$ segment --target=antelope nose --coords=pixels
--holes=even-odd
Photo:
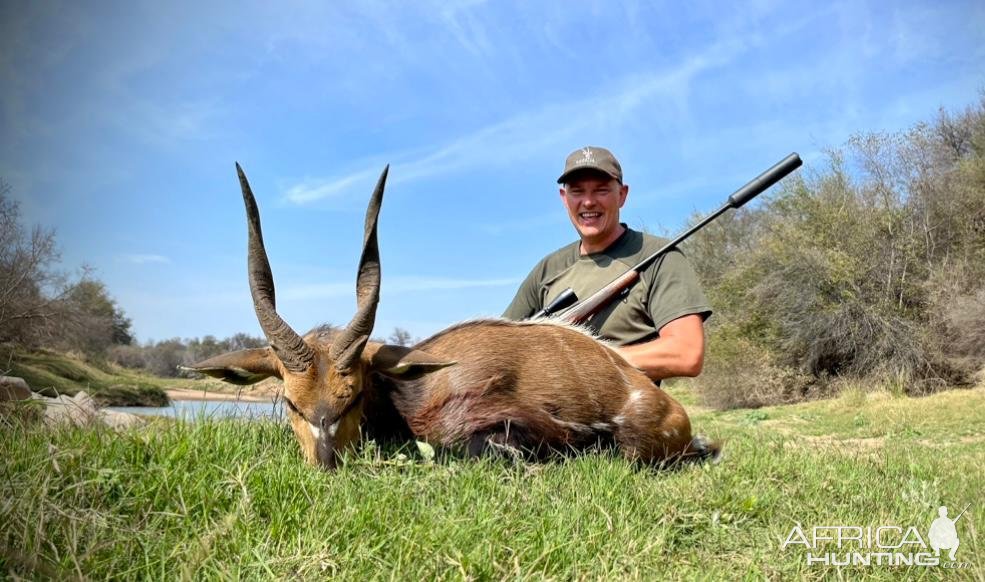
[[[333,410],[329,406],[322,404],[313,411],[313,422],[316,423],[322,433],[326,433],[330,428],[334,420]]]
[[[329,438],[334,437],[339,425],[339,419],[334,418],[328,414],[322,414],[318,420],[320,430],[322,434]]]
[[[316,455],[319,465],[323,468],[329,470],[336,469],[338,462],[336,452],[334,449],[334,443],[329,439],[322,439],[316,443]]]

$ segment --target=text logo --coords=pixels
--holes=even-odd
[[[884,525],[877,526],[843,525],[823,525],[805,529],[799,524],[792,529],[781,545],[781,551],[787,551],[792,547],[802,546],[805,551],[805,561],[808,566],[940,566],[946,568],[967,568],[967,563],[956,561],[956,552],[960,543],[956,525],[967,509],[967,505],[954,519],[949,518],[947,506],[940,506],[937,511],[938,517],[934,519],[925,538],[916,526]],[[941,550],[947,550],[946,561],[941,560]]]

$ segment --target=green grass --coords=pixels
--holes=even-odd
[[[59,394],[72,395],[84,390],[102,406],[162,406],[169,403],[164,390],[178,383],[189,384],[188,380],[167,379],[157,378],[147,374],[113,365],[91,363],[70,355],[44,350],[34,352],[14,351],[3,367],[5,374],[23,378],[35,392],[52,397]]]
[[[695,427],[727,442],[723,463],[660,473],[641,469],[605,452],[541,465],[493,459],[469,461],[439,455],[436,463],[420,457],[415,450],[382,450],[371,443],[349,458],[344,468],[331,474],[303,465],[290,429],[274,422],[204,421],[189,424],[158,422],[138,431],[117,434],[105,429],[48,430],[16,424],[0,431],[0,571],[25,577],[265,579],[301,578],[502,579],[775,579],[870,578],[982,579],[982,468],[985,464],[985,387],[917,399],[861,394],[792,406],[718,412],[693,409]],[[962,570],[872,567],[832,568],[806,566],[802,547],[778,548],[794,525],[913,525],[925,536],[939,504],[956,510],[971,501],[972,507],[957,527],[962,541],[957,558],[970,565]],[[671,389],[685,400],[684,388]]]

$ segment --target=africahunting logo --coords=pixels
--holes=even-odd
[[[942,506],[937,511],[938,517],[932,521],[926,539],[914,525],[906,528],[896,525],[868,526],[842,525],[816,526],[806,530],[799,524],[794,527],[781,545],[781,551],[792,551],[791,547],[802,546],[806,551],[805,559],[808,566],[940,566],[944,568],[967,568],[969,563],[956,561],[956,552],[960,543],[956,523],[964,514],[968,506],[952,519],[948,517],[948,507]],[[941,550],[945,550],[945,559],[941,558]]]

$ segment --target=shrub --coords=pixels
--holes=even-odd
[[[985,99],[979,106],[955,116],[942,112],[933,123],[921,124],[901,134],[857,134],[842,150],[830,151],[826,165],[786,180],[758,209],[740,211],[733,219],[722,221],[686,245],[718,314],[709,323],[709,353],[698,387],[709,403],[721,407],[758,405],[800,399],[832,389],[828,379],[864,378],[897,386],[900,392],[923,394],[943,386],[967,384],[985,363]]]

